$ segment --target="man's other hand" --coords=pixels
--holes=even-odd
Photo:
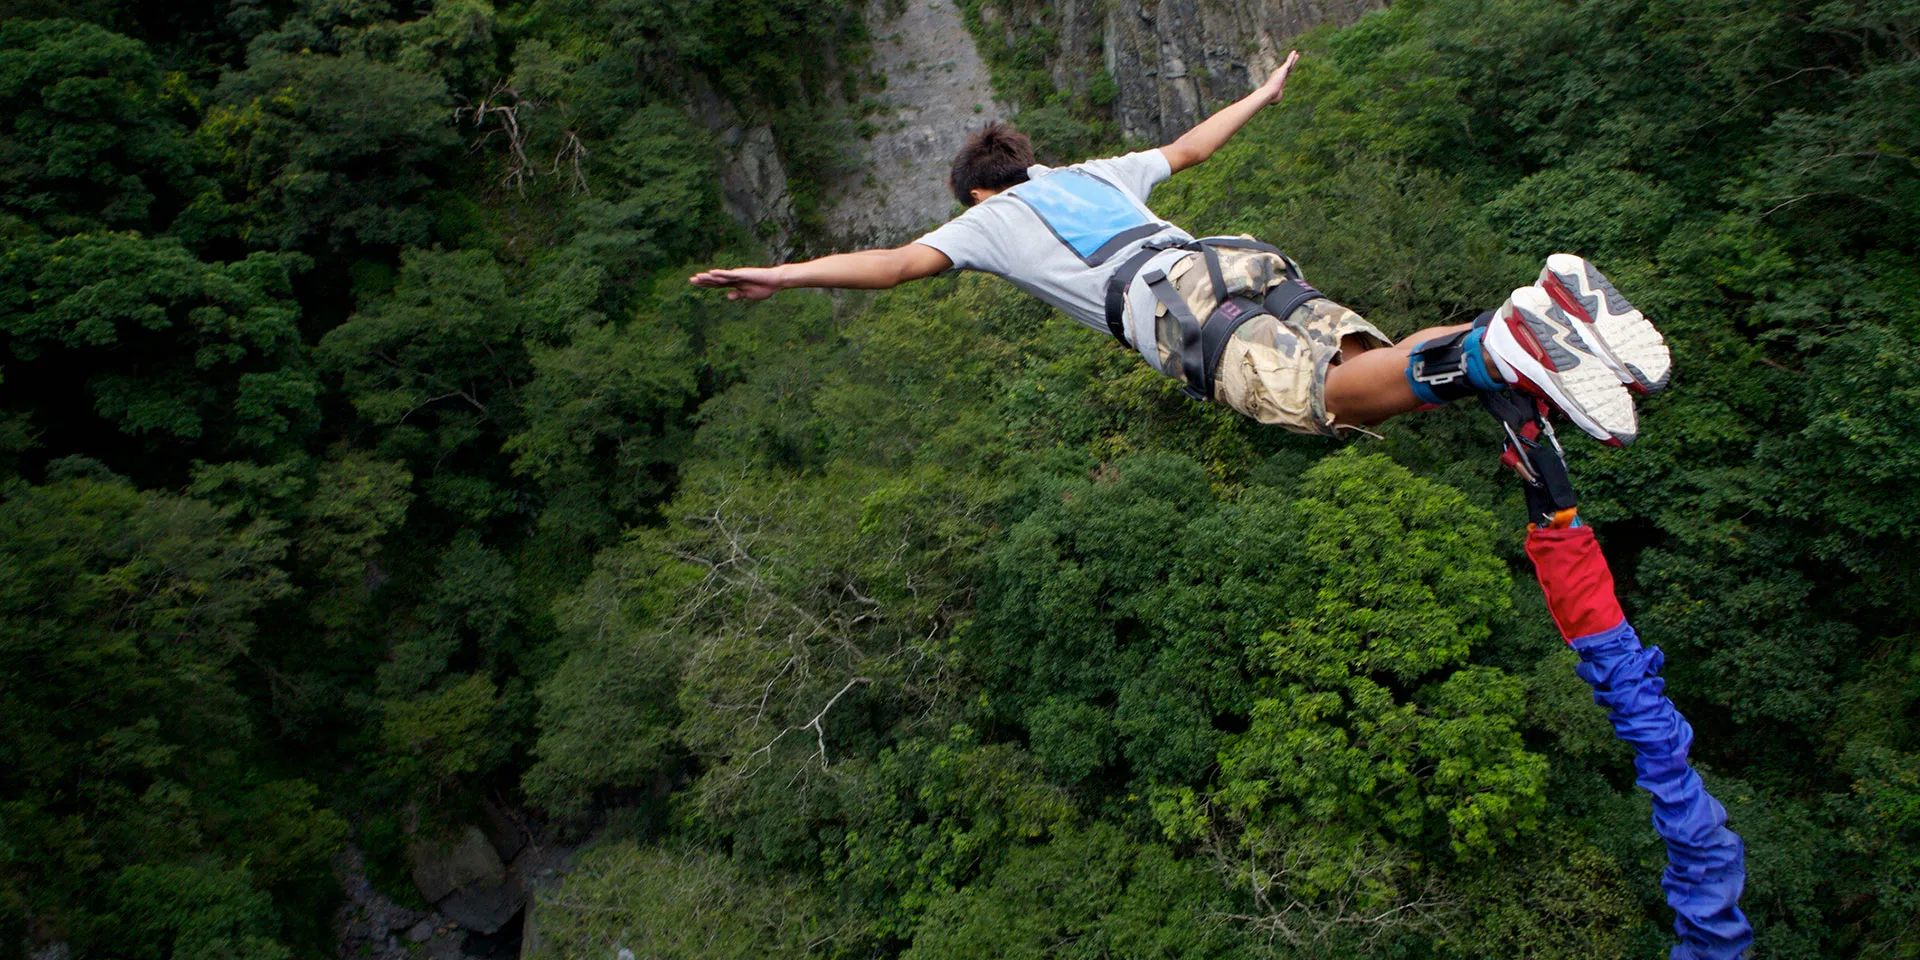
[[[728,300],[765,300],[783,288],[778,283],[778,268],[746,267],[708,270],[690,277],[690,282],[697,286],[712,288],[726,288]]]
[[[1291,71],[1300,58],[1299,50],[1292,50],[1283,64],[1273,72],[1260,89],[1267,95],[1267,105],[1278,104],[1282,98],[1286,81]]]

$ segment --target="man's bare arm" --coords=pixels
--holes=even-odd
[[[1286,79],[1299,58],[1298,50],[1291,52],[1286,61],[1274,71],[1263,85],[1241,100],[1217,112],[1170,144],[1160,148],[1175,173],[1205,161],[1264,107],[1278,103],[1283,96]]]
[[[929,277],[950,269],[953,263],[945,254],[930,246],[914,243],[899,248],[869,250],[829,256],[805,262],[775,266],[708,270],[689,278],[697,286],[726,289],[729,300],[763,300],[784,289],[810,287],[853,289],[887,289],[908,281]]]

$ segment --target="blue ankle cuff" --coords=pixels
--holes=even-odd
[[[1484,347],[1485,328],[1476,328],[1422,342],[1409,355],[1405,376],[1413,394],[1423,405],[1436,406],[1467,397],[1502,390],[1506,386],[1488,372]]]
[[[1410,366],[1404,374],[1416,398],[1422,403],[1429,406],[1437,406],[1444,405],[1448,400],[1441,397],[1425,384],[1415,379]]]
[[[1490,373],[1484,350],[1485,327],[1477,327],[1468,333],[1462,344],[1466,371],[1469,382],[1476,389],[1483,392],[1492,392],[1504,389],[1506,385],[1497,379]]]

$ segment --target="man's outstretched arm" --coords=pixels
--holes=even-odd
[[[728,299],[763,300],[784,289],[810,287],[853,289],[887,289],[908,281],[934,276],[951,268],[952,263],[945,253],[924,244],[914,243],[898,248],[869,250],[829,256],[805,262],[769,267],[755,267],[708,270],[689,278],[697,286],[728,289]]]
[[[1285,62],[1273,72],[1265,83],[1243,99],[1217,112],[1170,144],[1160,148],[1175,173],[1205,161],[1264,107],[1278,103],[1282,98],[1287,77],[1299,58],[1298,50],[1291,52]]]

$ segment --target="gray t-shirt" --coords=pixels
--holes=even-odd
[[[1190,235],[1153,214],[1145,204],[1154,186],[1172,175],[1166,156],[1156,149],[1077,164],[1058,170],[1037,164],[1029,169],[1030,181],[990,198],[915,241],[943,252],[957,268],[999,275],[1093,329],[1106,333],[1105,300],[1107,279],[1143,244],[1157,238],[1191,239]],[[1081,192],[1055,190],[1052,205],[1041,194],[1043,178],[1064,176],[1076,172],[1089,174],[1099,182],[1116,187],[1132,210],[1101,209],[1100,189]],[[1157,355],[1150,333],[1143,341],[1132,316],[1128,318],[1129,335],[1157,368]],[[1102,240],[1122,241],[1096,250]],[[1090,225],[1090,232],[1077,234],[1075,228]],[[1039,211],[1051,209],[1052,224]],[[1090,205],[1075,205],[1084,195]],[[1097,256],[1099,263],[1089,264],[1089,255]],[[1069,184],[1071,177],[1052,183]]]

